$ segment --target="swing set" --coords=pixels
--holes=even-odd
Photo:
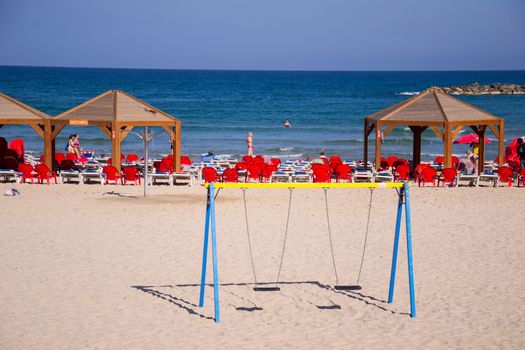
[[[394,239],[388,302],[392,303],[393,299],[401,224],[403,208],[405,208],[407,252],[411,316],[416,317],[412,254],[409,186],[407,182],[393,182],[391,183],[210,183],[206,184],[207,190],[207,198],[202,267],[200,290],[199,307],[204,307],[204,301],[209,234],[211,230],[213,269],[214,302],[215,310],[215,322],[220,323],[220,311],[218,273],[218,263],[215,215],[215,201],[221,189],[241,189],[243,198],[247,240],[254,283],[254,292],[271,292],[280,291],[279,282],[286,246],[294,189],[323,189],[325,202],[327,230],[333,269],[335,278],[334,290],[352,291],[361,289],[360,279],[366,252],[374,188],[394,188],[398,195],[398,206]],[[253,256],[246,196],[246,191],[251,188],[260,188],[264,189],[277,188],[289,188],[288,208],[283,242],[278,270],[275,282],[262,284],[258,280]],[[328,191],[332,188],[370,188],[370,193],[366,226],[359,270],[355,284],[347,285],[340,285],[334,253],[328,202]]]

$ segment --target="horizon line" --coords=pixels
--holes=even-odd
[[[416,69],[412,70],[398,69],[379,69],[375,70],[371,69],[342,70],[338,69],[260,69],[253,69],[243,68],[237,69],[215,68],[160,68],[128,67],[124,68],[116,67],[104,67],[100,66],[92,67],[71,66],[23,65],[8,65],[0,64],[0,67],[21,68],[51,68],[74,69],[103,69],[126,70],[152,70],[175,71],[209,71],[242,72],[493,72],[500,72],[504,71],[515,72],[525,71],[525,69]]]

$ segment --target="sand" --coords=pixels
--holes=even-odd
[[[394,190],[380,189],[375,191],[367,249],[361,278],[362,290],[358,292],[337,292],[327,286],[335,284],[327,233],[322,190],[295,190],[288,240],[281,276],[281,292],[257,293],[252,290],[253,277],[246,238],[241,190],[223,190],[218,197],[217,218],[222,322],[216,325],[213,319],[213,289],[208,287],[205,308],[197,307],[200,275],[205,203],[205,189],[201,188],[154,186],[150,198],[141,198],[142,188],[89,185],[23,185],[1,184],[0,192],[15,186],[23,194],[18,197],[0,196],[1,247],[0,254],[0,349],[198,349],[353,348],[380,349],[411,348],[416,349],[469,348],[516,349],[525,347],[525,284],[524,263],[525,245],[523,209],[525,190],[516,188],[413,188],[412,195],[413,241],[417,307],[417,318],[410,318],[405,241],[402,237],[394,304],[387,303],[396,197]],[[286,190],[249,190],[247,194],[256,271],[259,281],[274,281],[277,272],[285,222],[288,194]],[[341,283],[354,283],[357,277],[364,236],[369,190],[329,190],[329,201],[336,261]]]

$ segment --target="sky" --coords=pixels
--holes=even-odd
[[[0,65],[84,67],[190,69],[325,70],[525,70],[525,0],[360,0],[154,0],[144,1],[124,0],[0,0]]]

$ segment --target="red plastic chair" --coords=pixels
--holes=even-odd
[[[457,168],[459,165],[459,158],[457,156],[453,156],[452,155],[451,160],[453,167],[457,169]]]
[[[394,176],[394,180],[397,181],[409,181],[410,175],[410,167],[407,165],[403,164],[399,164],[395,169]]]
[[[166,156],[168,157],[165,157],[161,160],[168,168],[173,169],[174,164],[173,163],[173,157]]]
[[[266,163],[265,162],[264,157],[260,155],[256,155],[253,159],[251,164],[253,165],[257,165],[261,166]]]
[[[441,182],[442,182],[444,187],[447,183],[449,183],[451,187],[455,185],[456,181],[457,171],[455,168],[444,168],[442,172],[440,177],[438,179],[438,188]]]
[[[58,164],[62,164],[60,163],[65,159],[65,155],[62,153],[55,153],[55,159]]]
[[[118,181],[121,177],[121,176],[117,168],[113,166],[109,165],[110,166],[105,166],[103,169],[103,174],[105,174],[106,179],[105,184],[107,185],[110,181],[114,181],[115,185],[118,185]]]
[[[248,155],[246,155],[242,157],[242,162],[248,165],[251,165],[253,161],[253,157]]]
[[[249,182],[251,178],[252,179],[256,181],[261,182],[262,180],[262,168],[258,165],[250,165],[247,170],[246,178],[246,182]]]
[[[48,185],[50,184],[50,179],[54,179],[55,184],[57,184],[57,182],[56,173],[51,171],[45,164],[38,164],[35,166],[35,170],[37,174],[37,178],[38,182],[39,183],[43,184],[43,181],[46,180]]]
[[[435,161],[434,159],[434,163],[438,164],[440,165],[444,163],[444,156],[436,156]]]
[[[172,170],[165,162],[159,161],[155,161],[153,165],[157,173],[171,173],[172,171]]]
[[[266,165],[262,171],[262,177],[264,181],[269,181],[274,172],[276,172],[278,167],[272,164],[268,164],[270,165]]]
[[[77,170],[75,163],[72,160],[68,159],[63,159],[60,164],[59,166],[60,170]]]
[[[240,169],[247,170],[249,166],[247,163],[243,162],[237,162],[235,166],[235,169],[239,170]]]
[[[270,162],[277,167],[279,167],[281,163],[281,160],[278,158],[271,158]]]
[[[520,187],[521,187],[520,184],[524,186],[525,188],[525,168],[523,169],[522,169],[518,176],[517,186]]]
[[[222,181],[225,182],[232,182],[237,183],[238,181],[238,170],[234,168],[228,168],[224,170],[222,176]]]
[[[121,181],[123,185],[127,185],[128,182],[133,182],[134,185],[140,185],[141,183],[141,178],[138,170],[134,167],[127,167],[123,169],[122,174]]]
[[[505,181],[508,185],[508,187],[512,187],[513,177],[513,172],[509,167],[503,166],[498,169],[498,185],[500,182],[505,183]]]
[[[335,155],[330,157],[329,162],[329,163],[332,168],[332,164],[334,164],[334,169],[337,164],[339,164],[343,163],[343,162],[339,155]]]
[[[337,165],[334,171],[334,173],[336,177],[336,181],[340,183],[340,180],[346,180],[349,182],[353,181],[352,180],[352,171],[351,167],[347,164],[342,164],[342,163]]]
[[[330,169],[326,166],[324,167],[316,167],[313,171],[313,182],[316,183],[327,183],[331,182],[331,178]]]
[[[76,161],[77,159],[77,157],[75,153],[69,153],[66,155],[66,159],[73,160],[71,161]]]
[[[393,168],[394,164],[394,162],[398,160],[398,157],[394,156],[389,156],[387,159],[387,161],[390,167]]]
[[[209,167],[204,167],[202,170],[202,175],[206,183],[215,182],[216,182],[220,181],[220,177],[215,168]]]
[[[419,173],[418,182],[418,187],[419,185],[420,187],[422,182],[424,187],[426,183],[432,183],[433,187],[437,186],[436,185],[436,170],[431,167],[427,167],[422,169],[420,175]]]
[[[396,159],[398,160],[394,161],[393,166],[395,170],[399,165],[403,164],[404,165],[409,166],[409,164],[408,160],[402,159]]]
[[[18,172],[22,174],[21,183],[25,183],[27,179],[30,179],[32,184],[34,183],[33,179],[35,178],[34,170],[32,166],[29,164],[22,163],[18,165]]]
[[[416,166],[414,170],[414,181],[417,182],[419,181],[419,177],[422,170],[431,166],[429,164],[425,164],[421,163],[417,165]]]
[[[182,155],[180,158],[180,164],[183,165],[189,165],[191,166],[193,164],[190,158],[188,157],[190,156]]]
[[[126,158],[126,162],[129,163],[134,163],[138,161],[139,159],[138,155],[134,154],[128,154],[128,156]]]

